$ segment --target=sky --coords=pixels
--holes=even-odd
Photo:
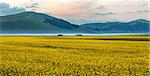
[[[48,14],[48,15],[56,17],[62,19],[66,20],[74,24],[94,23],[101,22],[117,22],[115,21],[123,22],[127,22],[138,19],[145,19],[150,20],[150,0],[0,0],[0,16],[11,15],[9,14],[14,14],[27,11],[31,11]]]

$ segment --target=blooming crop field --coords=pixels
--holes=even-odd
[[[62,75],[69,76],[102,76],[146,76],[150,75],[149,56],[150,51],[149,47],[150,43],[148,36],[144,35],[140,36],[141,35],[137,36],[53,36],[47,37],[49,36],[42,37],[38,36],[24,37],[15,36],[17,37],[10,37],[6,36],[0,37],[0,76],[55,76],[64,76]]]

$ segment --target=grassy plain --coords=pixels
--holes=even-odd
[[[72,37],[74,36],[48,37],[42,37],[38,36],[38,37],[33,36],[29,37],[5,37],[0,37],[0,76],[65,76],[99,76],[146,76],[150,75],[150,68],[149,55],[150,51],[149,47],[150,43],[148,35],[137,35],[135,36],[76,36]]]

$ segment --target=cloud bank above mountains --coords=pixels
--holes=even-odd
[[[123,21],[125,22],[137,19],[146,19],[150,20],[148,16],[149,14],[150,16],[150,10],[148,10],[148,7],[150,7],[149,3],[150,1],[148,0],[109,0],[19,0],[21,1],[15,0],[3,0],[5,1],[0,1],[0,8],[2,8],[4,9],[0,9],[0,15],[14,14],[15,13],[25,11],[34,11],[49,14],[49,15],[64,19],[76,24],[80,24],[94,22],[99,22],[116,21]],[[4,6],[5,8],[3,8]]]
[[[26,9],[15,7],[10,7],[9,4],[4,3],[0,3],[0,16],[8,15],[13,14],[19,13],[20,12],[24,12],[25,10]]]

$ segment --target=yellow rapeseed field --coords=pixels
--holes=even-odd
[[[54,36],[49,37],[47,36],[43,37],[38,36],[38,37],[33,36],[29,37],[0,37],[0,76],[148,76],[150,75],[149,56],[150,51],[149,49],[150,41],[148,40],[148,36],[144,35],[142,36],[73,36],[60,36],[62,37]]]

